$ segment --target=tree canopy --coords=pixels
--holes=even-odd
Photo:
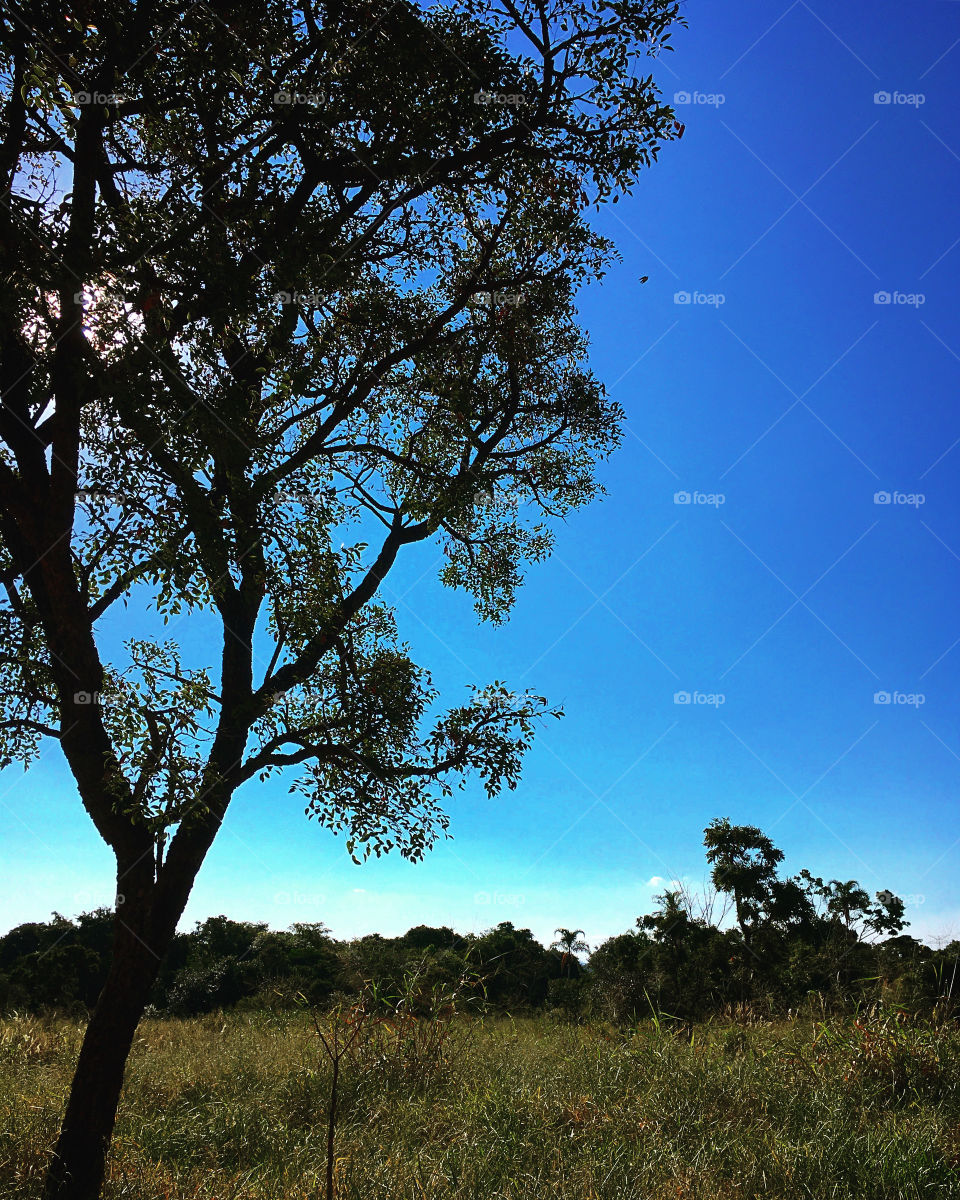
[[[58,738],[100,834],[129,859],[154,845],[156,865],[190,852],[191,828],[217,824],[233,787],[293,765],[310,811],[360,844],[418,855],[444,821],[434,801],[448,771],[479,770],[491,792],[516,782],[519,758],[545,702],[492,684],[424,729],[436,697],[426,670],[411,660],[378,587],[406,545],[441,538],[443,583],[469,591],[482,618],[504,620],[528,562],[544,557],[552,543],[548,523],[598,495],[593,464],[617,444],[621,415],[584,363],[586,341],[575,320],[574,291],[602,273],[614,250],[585,220],[586,207],[627,186],[675,128],[649,77],[631,74],[638,54],[662,49],[676,6],[647,3],[554,5],[549,14],[489,2],[425,9],[402,2],[371,30],[369,5],[261,3],[238,11],[111,2],[90,19],[38,3],[7,19],[3,62],[7,86],[0,244],[4,265],[0,354],[0,568],[4,585],[1,761],[30,760],[44,734]],[[127,638],[124,655],[105,658],[98,634],[120,603],[159,613],[170,633]],[[181,618],[214,614],[223,629],[218,661],[188,662],[174,635]]]

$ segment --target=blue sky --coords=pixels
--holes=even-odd
[[[560,528],[554,559],[532,571],[506,628],[476,627],[469,599],[437,588],[437,549],[419,548],[388,584],[406,638],[452,704],[467,684],[499,679],[540,690],[568,713],[539,737],[518,790],[491,802],[473,787],[451,803],[453,838],[416,866],[391,858],[355,867],[334,837],[308,821],[283,781],[241,791],[197,882],[183,925],[217,912],[273,924],[322,919],[342,938],[375,930],[392,935],[421,922],[478,930],[508,919],[549,940],[556,925],[583,927],[591,944],[631,926],[671,877],[703,882],[702,828],[716,815],[760,825],[787,852],[785,867],[892,889],[907,899],[912,932],[931,938],[959,936],[960,652],[960,318],[956,301],[960,176],[960,4],[947,1],[824,3],[690,2],[689,25],[653,69],[687,129],[630,196],[599,219],[621,248],[623,263],[580,298],[593,366],[628,413],[623,448],[602,470],[609,497]],[[54,745],[28,776],[13,767],[0,777],[0,927],[112,902],[112,859],[85,817]]]

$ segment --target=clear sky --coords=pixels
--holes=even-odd
[[[404,635],[453,704],[466,684],[499,679],[540,690],[568,713],[539,737],[518,790],[490,803],[473,787],[451,803],[453,838],[416,866],[391,858],[354,867],[339,840],[308,821],[283,780],[241,791],[197,882],[183,925],[219,912],[276,926],[322,919],[342,938],[374,930],[394,935],[419,922],[479,930],[508,919],[549,941],[556,926],[583,927],[591,944],[630,927],[669,878],[704,879],[702,829],[715,815],[761,826],[787,854],[785,867],[894,890],[907,900],[912,933],[932,939],[960,935],[960,724],[960,507],[960,311],[956,295],[960,255],[960,3],[942,0],[786,3],[690,0],[689,25],[653,69],[687,129],[630,196],[600,218],[622,250],[623,264],[581,298],[581,316],[592,337],[592,364],[628,412],[624,447],[602,471],[610,497],[561,527],[554,559],[532,571],[506,628],[476,627],[469,599],[436,586],[437,550],[418,549],[385,591],[398,606]],[[112,857],[87,821],[55,744],[36,767],[0,775],[0,927],[113,902]]]

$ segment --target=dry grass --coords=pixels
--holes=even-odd
[[[576,1027],[543,1020],[489,1021],[446,1039],[442,1069],[400,1071],[381,1045],[351,1059],[341,1073],[336,1176],[340,1200],[750,1200],[755,1197],[875,1200],[960,1196],[960,1035],[880,1016],[831,1026],[807,1022],[705,1029],[690,1042],[646,1026],[627,1034],[598,1026]],[[145,1020],[131,1058],[105,1194],[107,1200],[314,1200],[323,1194],[330,1067],[305,1017],[234,1014],[190,1020]],[[76,1021],[7,1019],[0,1026],[0,1200],[34,1200],[38,1192],[81,1033]]]

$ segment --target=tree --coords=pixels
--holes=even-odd
[[[463,939],[449,926],[435,927],[424,925],[419,925],[409,929],[400,939],[404,945],[413,950],[440,949],[447,949],[460,948],[465,944]]]
[[[549,523],[598,496],[594,465],[617,444],[622,413],[583,364],[587,343],[575,320],[575,290],[604,272],[613,248],[586,223],[585,211],[622,193],[681,129],[638,64],[663,50],[678,16],[675,0],[468,0],[427,10],[405,0],[376,15],[365,0],[261,0],[231,8],[126,0],[63,7],[60,0],[22,0],[0,17],[0,272],[0,631],[0,764],[32,761],[44,736],[58,740],[87,814],[116,857],[117,899],[111,965],[84,1040],[46,1187],[47,1200],[88,1200],[98,1194],[130,1044],[195,879],[238,787],[292,766],[308,812],[346,836],[351,854],[396,850],[415,860],[447,827],[441,799],[473,771],[491,794],[513,787],[545,700],[490,684],[443,714],[426,670],[411,660],[380,587],[400,556],[418,542],[443,542],[442,583],[471,593],[482,619],[505,620],[526,565],[550,551]],[[211,662],[171,637],[184,620],[215,650]]]
[[[827,882],[804,869],[799,877],[812,903],[815,899],[821,904],[825,919],[843,931],[847,938],[860,938],[864,933],[898,935],[907,923],[904,919],[905,906],[902,900],[889,890],[876,892],[876,904],[871,903],[869,893],[855,880],[842,881],[833,879]]]
[[[906,924],[903,901],[889,890],[876,893],[877,904],[872,903],[868,892],[855,880],[825,880],[804,869],[799,877],[806,892],[811,909],[816,912],[821,929],[821,955],[824,965],[839,990],[852,979],[867,973],[862,969],[864,944],[877,936],[899,934]]]
[[[104,908],[81,914],[73,922],[54,912],[50,922],[26,924],[16,927],[0,938],[0,971],[6,979],[7,989],[0,1001],[4,1006],[37,1011],[47,1007],[91,1007],[95,1004],[105,978],[110,955],[110,936],[113,924],[113,913]]]
[[[657,911],[637,918],[636,925],[652,939],[651,962],[648,970],[650,987],[644,996],[648,1004],[655,1002],[656,1009],[679,1017],[694,1018],[703,1015],[718,1004],[721,996],[726,994],[730,952],[729,935],[722,933],[705,918],[690,912],[691,892],[679,885],[675,890],[668,889],[656,897]]]
[[[644,930],[626,932],[608,939],[593,951],[588,962],[592,1008],[613,1021],[626,1023],[635,1021],[643,1011],[649,1011],[648,1001],[649,985],[654,968],[654,955],[655,943]]]
[[[484,933],[473,942],[469,961],[474,963],[484,982],[486,998],[493,1004],[509,1011],[541,1006],[548,995],[549,980],[561,977],[560,961],[556,954],[545,949],[534,937],[529,928],[517,929],[512,922],[504,921]]]
[[[585,931],[561,928],[556,928],[557,940],[552,943],[551,948],[561,952],[561,972],[569,975],[571,967],[576,960],[577,953],[589,953],[589,945],[580,937]]]
[[[748,825],[733,826],[728,818],[715,818],[704,832],[704,844],[707,848],[706,859],[713,867],[711,878],[716,888],[733,896],[737,921],[745,942],[749,944],[753,930],[769,905],[773,887],[777,880],[777,866],[785,856],[759,828]]]
[[[258,939],[268,931],[265,923],[236,922],[221,914],[198,923],[189,938],[189,950],[165,993],[165,1006],[170,1012],[180,1015],[195,1015],[234,1005],[240,998],[256,989],[255,967],[251,956]]]

